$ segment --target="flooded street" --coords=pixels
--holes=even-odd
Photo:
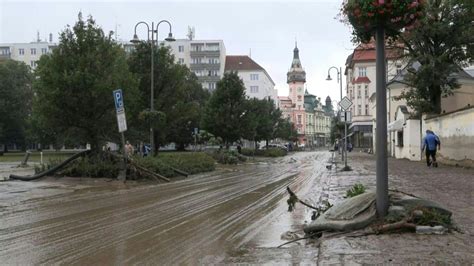
[[[280,249],[275,248],[288,240],[281,239],[282,234],[289,231],[302,233],[301,225],[310,218],[310,213],[298,204],[295,212],[288,214],[286,186],[290,186],[297,194],[312,204],[317,204],[323,196],[321,190],[328,175],[325,165],[331,155],[328,151],[298,153],[278,159],[219,169],[214,172],[166,184],[108,182],[104,181],[47,179],[36,182],[9,181],[0,183],[0,261],[4,264],[114,264],[127,264],[146,263],[150,264],[247,263],[272,264],[279,263],[311,263],[317,255],[317,248],[296,244]]]

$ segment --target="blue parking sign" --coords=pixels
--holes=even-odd
[[[116,111],[118,113],[123,112],[124,110],[124,106],[122,90],[120,89],[113,91],[114,96]]]

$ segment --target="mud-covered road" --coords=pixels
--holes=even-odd
[[[311,262],[316,256],[317,249],[295,246],[284,249],[276,249],[283,241],[280,236],[287,231],[299,231],[304,220],[309,220],[309,214],[300,205],[296,212],[287,213],[287,196],[285,188],[289,186],[301,196],[315,204],[321,199],[320,190],[328,174],[325,166],[330,156],[329,152],[300,153],[269,161],[219,169],[215,172],[165,184],[124,184],[117,182],[49,179],[31,183],[14,181],[0,183],[0,263],[5,264],[102,264],[130,264],[143,263],[147,264],[246,263],[288,263]]]

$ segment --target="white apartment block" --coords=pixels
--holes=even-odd
[[[376,91],[376,54],[375,47],[373,43],[359,45],[347,59],[345,72],[347,84],[346,85],[346,91],[347,95],[353,104],[350,110],[352,114],[352,123],[349,128],[351,132],[351,141],[355,147],[372,148],[373,144],[373,136],[375,116],[375,103],[370,100]],[[387,65],[387,81],[397,75],[404,67],[402,61],[398,59],[399,55],[396,50],[390,49],[386,49]]]
[[[183,64],[190,68],[191,71],[195,73],[204,88],[208,89],[211,91],[215,90],[216,84],[222,77],[225,70],[226,50],[222,40],[200,40],[178,39],[173,42],[165,42],[171,49],[177,63]]]
[[[252,59],[248,56],[237,56],[234,55],[226,57],[225,66],[225,72],[235,71],[242,80],[246,89],[246,95],[252,98],[265,99],[272,99],[277,106],[278,102],[278,98],[277,91],[275,88],[275,83],[265,69],[258,64]]]
[[[34,70],[37,66],[37,62],[43,54],[47,54],[51,52],[52,49],[56,47],[56,43],[46,42],[40,42],[22,43],[8,43],[0,44],[0,59],[9,59],[23,62]]]
[[[195,73],[203,87],[211,91],[215,90],[216,84],[222,77],[224,72],[226,55],[226,50],[222,40],[201,40],[179,39],[173,42],[163,41],[159,41],[160,45],[170,46],[172,55],[174,55],[176,63],[183,64],[187,66],[191,71]],[[126,52],[129,53],[133,50],[134,44],[128,42],[122,43],[122,44]]]

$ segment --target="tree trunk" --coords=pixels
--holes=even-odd
[[[433,107],[432,112],[436,114],[440,114],[442,110],[441,109],[441,88],[438,86],[432,86],[430,90],[431,94],[430,97],[431,103]]]

